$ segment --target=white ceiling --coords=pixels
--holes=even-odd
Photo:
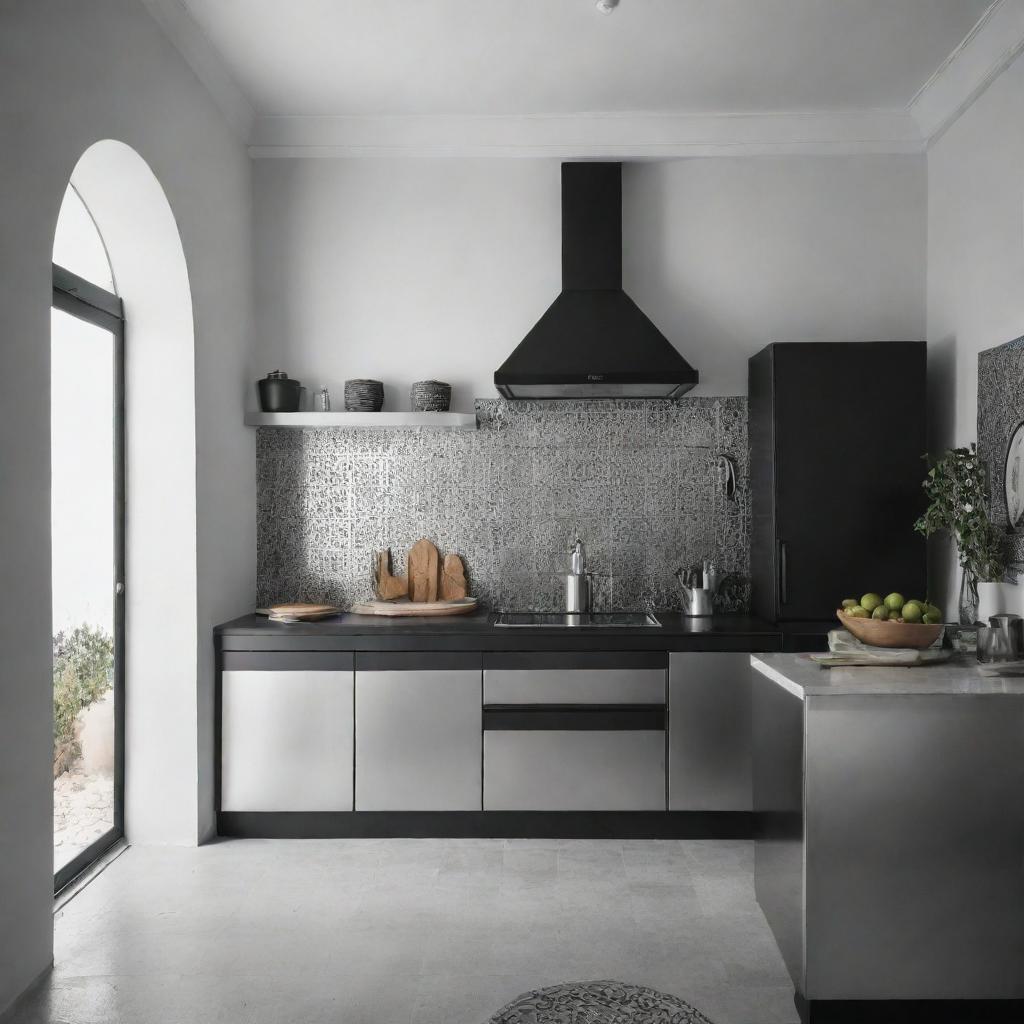
[[[984,14],[992,0],[624,0],[611,16],[601,15],[590,0],[182,0],[257,115],[489,115],[643,111],[655,113],[832,112],[903,109]]]

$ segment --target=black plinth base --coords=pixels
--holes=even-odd
[[[368,812],[220,812],[218,816],[218,834],[225,837],[274,838],[459,838],[472,837],[497,838],[749,839],[754,835],[753,815],[748,812],[534,811]]]
[[[794,999],[802,1024],[1020,1024],[1024,1019],[1024,1000],[807,1000],[797,992]]]

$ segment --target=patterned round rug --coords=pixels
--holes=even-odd
[[[530,992],[518,997],[491,1017],[487,1024],[713,1024],[703,1014],[677,997],[651,989],[614,981],[601,981],[563,984]]]

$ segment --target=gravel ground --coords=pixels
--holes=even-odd
[[[104,773],[85,774],[80,764],[54,779],[54,851],[56,868],[66,863],[112,827],[113,821],[113,777]]]

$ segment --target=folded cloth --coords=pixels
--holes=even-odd
[[[890,660],[892,655],[903,654],[919,655],[920,648],[880,648],[866,644],[844,629],[834,629],[829,631],[828,636],[829,649],[832,653],[867,655],[876,654],[885,656],[886,660]],[[925,650],[942,649],[944,632],[942,631],[934,642]]]
[[[950,653],[941,647],[942,638],[941,633],[935,644],[925,650],[906,648],[878,648],[863,643],[845,630],[838,629],[828,632],[829,654],[812,654],[810,658],[824,668],[856,666],[917,666],[949,660]]]

